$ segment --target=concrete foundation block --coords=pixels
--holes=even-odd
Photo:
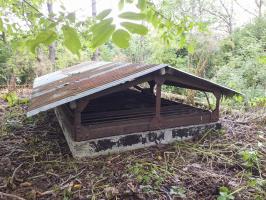
[[[211,129],[215,129],[216,130],[221,128],[221,124],[219,122],[197,125],[179,127],[152,131],[141,132],[124,135],[115,136],[96,139],[78,142],[74,141],[71,137],[71,133],[66,129],[64,127],[61,120],[58,120],[61,126],[66,139],[68,143],[70,149],[72,153],[75,158],[89,157],[93,157],[101,155],[105,155],[115,153],[147,147],[159,144],[167,144],[171,143],[175,141],[187,140],[199,135],[203,134],[207,131]]]

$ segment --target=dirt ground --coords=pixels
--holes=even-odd
[[[25,118],[27,106],[23,105],[8,108],[5,102],[1,101],[0,115],[1,120],[0,145],[0,199],[30,199],[65,199],[163,199],[224,199],[266,199],[266,108],[251,109],[245,112],[236,111],[224,112],[221,118],[223,128],[220,132],[210,131],[192,141],[182,142],[163,146],[159,146],[90,159],[76,160],[72,158],[61,130],[52,111],[32,118]]]

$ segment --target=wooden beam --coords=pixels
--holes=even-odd
[[[160,76],[156,76],[155,78],[156,88],[156,94],[155,111],[155,116],[151,122],[151,127],[156,128],[160,128],[161,124],[161,87],[165,80],[164,77]]]
[[[216,99],[216,106],[213,112],[212,113],[212,120],[216,121],[219,120],[219,110],[221,97],[221,93],[219,92],[215,92],[213,93]]]

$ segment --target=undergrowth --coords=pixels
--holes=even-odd
[[[0,193],[11,194],[26,199],[161,199],[216,199],[220,200],[241,199],[251,199],[262,200],[266,199],[266,150],[265,111],[253,109],[249,112],[232,111],[223,115],[221,120],[224,128],[220,131],[210,131],[190,141],[177,142],[171,145],[159,146],[133,151],[90,159],[76,160],[72,158],[65,140],[52,111],[33,118],[25,118],[26,105],[16,105],[12,107],[6,107],[1,124],[0,149]]]

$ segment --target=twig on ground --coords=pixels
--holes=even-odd
[[[5,192],[0,192],[0,196],[1,198],[6,197],[14,199],[23,200],[27,200],[23,198],[13,194],[3,193]]]

